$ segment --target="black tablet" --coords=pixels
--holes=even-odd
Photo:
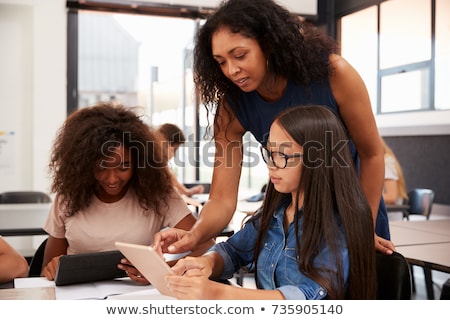
[[[124,255],[118,250],[113,250],[113,251],[68,255],[60,256],[58,268],[55,278],[55,284],[58,286],[97,281],[113,279],[126,276],[125,270],[119,270],[117,266]]]

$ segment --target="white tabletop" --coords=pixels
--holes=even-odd
[[[390,223],[390,228],[395,227],[412,229],[436,234],[440,234],[446,236],[450,236],[450,219],[443,219],[441,220],[431,220],[409,221],[394,221]]]
[[[42,228],[45,222],[51,206],[51,203],[28,203],[26,204],[0,204],[0,230],[17,229],[33,229]]]
[[[412,228],[399,227],[398,225],[390,224],[391,239],[397,249],[397,247],[416,245],[449,242],[450,244],[450,235],[446,235],[438,233],[434,233],[427,231],[419,230]]]
[[[425,264],[431,264],[431,268],[434,270],[438,270],[444,272],[450,273],[450,242],[443,243],[438,243],[418,245],[398,247],[397,251],[407,258],[410,263],[414,261],[414,264],[425,266]]]

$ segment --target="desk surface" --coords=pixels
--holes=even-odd
[[[250,202],[246,200],[239,200],[237,203],[237,205],[236,210],[247,214],[252,214],[262,206],[263,202],[264,201]]]
[[[412,264],[430,268],[434,270],[450,273],[450,241],[445,243],[440,243],[417,245],[397,247],[397,251],[407,258],[408,261]]]
[[[147,299],[151,300],[158,299],[172,299],[172,297],[162,295],[152,285],[140,285],[134,282],[127,277],[119,278],[111,280],[100,281],[85,283],[62,286],[55,286],[54,281],[50,281],[43,277],[36,277],[34,278],[18,278],[13,281],[14,288],[8,289],[0,289],[0,300],[7,300],[11,299],[24,300],[32,299],[41,300],[68,300],[91,299]]]
[[[399,227],[398,225],[390,224],[391,239],[395,246],[397,247],[415,245],[428,244],[437,243],[450,242],[450,235],[429,232],[412,228]]]
[[[390,228],[395,227],[411,229],[437,234],[440,234],[446,236],[450,236],[450,219],[443,219],[441,220],[432,220],[410,221],[394,221],[390,223]]]
[[[0,300],[55,300],[55,287],[44,287],[42,288],[28,288],[6,289],[0,289]]]
[[[392,212],[403,211],[409,209],[409,205],[399,204],[388,205],[386,204],[387,213],[388,212]]]

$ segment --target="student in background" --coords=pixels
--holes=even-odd
[[[374,241],[376,250],[385,254],[392,254],[394,246],[390,239],[388,216],[382,197],[384,177],[384,166],[383,151],[366,87],[359,74],[347,61],[337,54],[335,41],[321,33],[315,27],[305,23],[272,0],[229,0],[223,2],[206,20],[197,33],[194,51],[194,80],[202,102],[214,116],[213,132],[216,152],[214,169],[209,200],[205,203],[194,228],[181,239],[169,246],[165,238],[170,235],[170,231],[158,234],[154,242],[163,241],[169,253],[183,252],[199,241],[219,233],[230,221],[236,209],[243,157],[242,138],[246,132],[251,132],[260,143],[265,145],[270,126],[277,113],[291,106],[298,105],[325,105],[337,114],[348,132],[353,160],[356,165],[362,186],[372,210],[374,226]]]
[[[166,152],[168,160],[173,159],[179,147],[187,141],[183,132],[179,127],[174,124],[170,123],[165,123],[158,127],[157,131],[161,136],[163,143],[163,152]],[[190,197],[195,194],[200,194],[204,192],[204,185],[197,185],[190,188],[187,188],[184,184],[180,183],[174,173],[172,173],[172,183],[181,194]]]
[[[391,148],[387,144],[382,138],[383,148],[384,148],[385,170],[385,179],[383,195],[386,204],[403,204],[408,198],[406,190],[406,186],[404,176],[399,162]]]
[[[16,278],[24,277],[28,277],[28,264],[25,258],[18,252],[0,235],[0,283],[4,283],[12,280]]]
[[[270,176],[262,211],[247,222],[243,228],[225,242],[216,244],[210,251],[201,257],[180,259],[172,268],[177,275],[167,275],[168,285],[174,296],[182,299],[376,299],[376,285],[375,252],[373,238],[373,222],[370,208],[360,184],[349,150],[347,137],[340,121],[328,108],[321,106],[303,106],[285,110],[272,123],[267,144],[261,148],[263,158],[267,164]],[[228,279],[242,267],[249,267],[255,274],[257,290],[227,285],[210,280],[215,278]],[[345,142],[337,153],[334,148],[335,144]]]
[[[196,219],[178,193],[173,188],[166,160],[162,154],[156,133],[140,120],[139,116],[131,109],[118,105],[100,103],[94,106],[80,109],[70,115],[60,129],[53,146],[49,168],[53,177],[51,191],[57,194],[44,227],[49,236],[45,249],[43,274],[49,279],[54,279],[60,255],[116,250],[114,243],[119,241],[145,245],[151,245],[155,233],[166,227],[175,227],[188,230],[194,225]],[[149,283],[133,268],[125,264],[119,266],[126,270],[131,279],[143,283]],[[212,245],[214,241],[208,240],[197,247],[192,254],[200,254]]]

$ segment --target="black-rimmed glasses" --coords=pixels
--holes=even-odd
[[[287,167],[288,161],[288,159],[295,158],[299,158],[303,156],[303,154],[301,153],[296,153],[291,155],[287,155],[281,152],[272,152],[267,149],[264,147],[260,146],[262,157],[265,163],[270,166],[274,166],[279,169],[283,169]]]

